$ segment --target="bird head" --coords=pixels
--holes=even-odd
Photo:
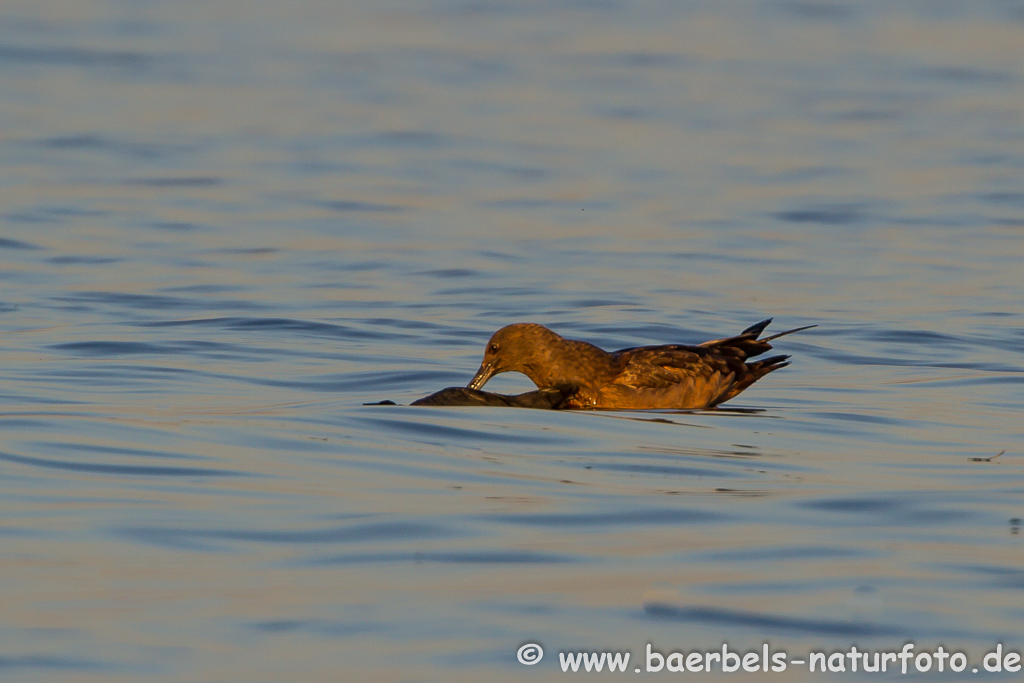
[[[539,324],[527,323],[517,323],[499,329],[488,342],[480,368],[467,386],[472,389],[480,390],[490,378],[497,374],[513,371],[524,373],[537,384],[537,379],[531,370],[541,360],[562,340],[560,336]]]

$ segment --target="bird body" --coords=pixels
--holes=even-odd
[[[636,347],[607,352],[590,343],[564,338],[542,325],[531,323],[512,324],[497,331],[488,343],[481,367],[467,387],[478,390],[495,374],[517,370],[530,378],[539,389],[557,389],[572,391],[562,406],[579,409],[698,409],[711,408],[734,397],[766,374],[789,364],[787,354],[747,363],[747,359],[764,353],[772,348],[769,340],[814,326],[793,329],[762,339],[757,338],[772,320],[768,319],[746,329],[741,334],[696,345],[669,345]]]

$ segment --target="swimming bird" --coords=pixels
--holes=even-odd
[[[479,391],[493,375],[513,371],[524,373],[540,390],[574,386],[575,391],[560,407],[582,409],[707,409],[731,399],[768,373],[788,365],[788,355],[778,355],[747,363],[747,359],[764,353],[772,348],[770,341],[785,335],[815,327],[811,325],[785,331],[762,339],[757,338],[773,320],[767,319],[748,328],[738,335],[695,345],[668,345],[635,347],[608,352],[588,342],[566,339],[544,326],[533,323],[511,324],[497,331],[488,342],[480,368],[467,386]]]

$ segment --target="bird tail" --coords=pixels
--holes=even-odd
[[[759,336],[773,320],[769,318],[749,327],[736,336],[705,342],[699,345],[703,347],[710,347],[722,353],[739,357],[744,359],[760,355],[772,349],[770,341],[789,334],[816,327],[818,325],[810,325],[787,330],[759,340]],[[778,356],[759,362],[766,363],[774,360],[776,364],[785,360],[789,356]],[[759,377],[782,365],[775,365],[770,369],[764,371]],[[751,364],[752,367],[759,364]]]
[[[776,370],[791,365],[788,361],[790,355],[777,355],[755,362],[746,364],[747,372],[738,378],[731,388],[714,405],[727,401],[735,397],[762,377]]]

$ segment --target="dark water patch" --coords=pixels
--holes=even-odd
[[[388,630],[387,625],[379,622],[356,621],[348,622],[320,619],[277,619],[250,623],[250,628],[267,634],[304,633],[320,636],[331,637],[350,637],[382,632]]]
[[[529,261],[521,255],[495,251],[491,250],[478,250],[472,253],[483,257],[508,263],[523,263]]]
[[[952,66],[922,68],[919,73],[922,77],[940,80],[950,83],[991,85],[991,84],[1000,85],[1008,84],[1017,80],[1013,74],[1008,72],[970,67]]]
[[[283,318],[218,317],[210,318],[142,322],[137,325],[144,327],[181,327],[188,326],[211,327],[227,330],[284,332],[293,332],[309,336],[352,340],[397,341],[414,337],[396,332],[365,329],[339,324]]]
[[[154,160],[176,152],[184,152],[189,150],[187,146],[177,145],[166,145],[128,141],[117,141],[99,135],[86,133],[74,135],[62,135],[44,138],[36,141],[37,146],[64,151],[75,151],[79,150],[107,152],[138,159],[147,160]]]
[[[960,356],[962,351],[987,348],[1018,354],[1022,352],[1021,344],[1013,337],[1014,331],[1002,331],[998,336],[986,335],[959,336],[929,331],[914,330],[870,329],[863,331],[821,328],[810,334],[822,336],[842,336],[889,344],[886,356],[870,356],[802,344],[798,338],[786,339],[787,347],[838,363],[861,365],[895,365],[907,367],[944,367],[999,372],[1020,372],[1021,368],[1002,362],[940,362],[923,358],[928,355],[935,356],[939,351],[948,352],[956,351]],[[970,312],[971,316],[1006,317],[999,313],[991,314]],[[917,357],[907,357],[910,353]]]
[[[207,460],[208,458],[201,456],[150,450],[118,447],[66,442],[40,442],[35,442],[35,444],[42,447],[61,451],[84,452],[137,457],[177,459],[200,460]]]
[[[362,272],[394,269],[396,265],[395,261],[383,260],[364,260],[366,261],[343,262],[338,262],[334,261],[309,264],[325,270],[338,270],[350,272]]]
[[[960,158],[963,163],[985,166],[1012,165],[1015,160],[1014,155],[1003,153],[964,153]]]
[[[246,472],[208,468],[168,467],[131,465],[122,465],[73,462],[29,457],[0,452],[0,460],[29,466],[93,474],[104,474],[142,476],[175,477],[200,477],[247,476]]]
[[[340,212],[392,213],[406,211],[407,208],[399,205],[350,200],[340,200],[336,201],[318,202],[317,205],[330,210]]]
[[[615,207],[616,201],[597,201],[590,199],[575,201],[548,199],[549,198],[523,197],[506,199],[481,201],[477,204],[487,208],[503,210],[519,210],[569,208],[575,209],[586,208],[591,208],[595,210],[608,210]],[[592,254],[586,256],[591,259]]]
[[[652,112],[636,107],[600,107],[595,110],[596,116],[613,120],[624,121],[636,121],[653,118]]]
[[[0,249],[34,250],[38,250],[42,248],[36,245],[21,241],[7,238],[0,237]]]
[[[525,286],[492,287],[484,286],[467,286],[465,287],[456,287],[437,290],[433,293],[438,296],[452,296],[475,295],[481,298],[497,301],[505,297],[529,297],[543,296],[551,293],[533,287]]]
[[[0,656],[0,671],[26,669],[79,671],[84,673],[89,672],[109,671],[115,668],[112,664],[96,660],[80,658],[45,655],[14,655],[12,656]]]
[[[163,230],[178,232],[190,232],[199,229],[199,225],[194,223],[184,222],[154,222],[149,224],[151,227]]]
[[[127,355],[158,355],[162,356],[199,353],[235,356],[250,351],[238,345],[203,341],[184,341],[155,343],[122,341],[87,341],[85,342],[74,342],[52,345],[47,348],[82,356],[95,357],[113,357]]]
[[[866,513],[870,514],[881,513],[892,513],[902,508],[900,502],[894,499],[869,498],[835,499],[831,498],[814,501],[797,503],[798,506],[818,510],[841,513],[851,513],[855,514]]]
[[[78,135],[56,136],[41,139],[36,142],[41,146],[61,150],[70,150],[104,148],[109,144],[107,140],[97,135],[85,134]]]
[[[540,180],[550,175],[550,170],[539,167],[523,167],[471,159],[458,159],[447,164],[451,167],[476,173],[486,172],[515,179],[521,181],[535,181]]]
[[[302,174],[312,176],[327,175],[350,174],[358,173],[363,168],[357,165],[346,163],[304,159],[292,162],[287,166]]]
[[[458,2],[444,3],[434,6],[438,9],[433,11],[440,16],[449,15],[460,17],[478,18],[487,17],[526,17],[536,12],[536,10],[526,5],[498,0],[461,0]]]
[[[840,166],[816,165],[800,166],[777,172],[772,174],[771,177],[778,180],[786,182],[801,182],[826,178],[837,178],[843,176],[847,176],[853,173],[852,169]]]
[[[1004,311],[957,311],[957,313],[968,315],[973,315],[979,317],[1014,317],[1021,314],[1016,312]],[[1018,335],[1024,336],[1024,329],[1018,331]],[[1024,219],[1021,220],[1022,224],[1024,224]]]
[[[152,57],[143,53],[128,51],[107,51],[83,48],[67,47],[36,47],[5,45],[0,45],[0,64],[34,64],[51,66],[104,67],[139,70],[152,64]]]
[[[595,528],[615,526],[642,526],[680,524],[695,524],[723,522],[730,518],[726,515],[699,510],[668,508],[629,509],[619,512],[526,514],[512,515],[496,515],[483,517],[488,520],[509,524],[553,528]]]
[[[767,490],[745,489],[715,488],[713,493],[740,498],[765,498],[773,494]],[[665,492],[671,494],[675,492]]]
[[[131,185],[137,185],[161,189],[194,188],[212,187],[220,185],[225,182],[223,178],[208,176],[182,176],[178,177],[166,177],[136,178],[127,180],[124,184]]]
[[[897,426],[905,424],[905,420],[899,419],[888,418],[881,416],[862,413],[852,413],[832,411],[820,411],[807,413],[810,415],[828,420],[840,420],[859,423],[887,425]]]
[[[678,460],[680,456],[703,459],[708,458],[723,458],[748,462],[752,459],[763,457],[764,454],[756,450],[728,450],[724,449],[676,446],[658,446],[638,445],[637,450],[646,453],[656,453],[668,455],[670,460]],[[779,463],[774,463],[773,467],[793,468],[799,471],[804,469]],[[718,414],[728,409],[717,408],[713,411],[708,411]],[[747,414],[746,409],[738,409],[744,411],[740,414]],[[688,425],[688,427],[696,426],[701,428],[702,425]]]
[[[445,538],[452,538],[459,535],[451,529],[434,524],[399,521],[363,523],[321,529],[295,530],[193,529],[166,527],[124,527],[114,530],[119,534],[140,542],[184,548],[203,549],[210,547],[209,541],[222,541],[282,545],[298,545],[348,543],[378,543]]]
[[[571,301],[568,305],[573,308],[589,308],[609,306],[633,306],[637,303],[618,300],[606,299],[581,299],[579,300]]]
[[[914,345],[918,344],[947,346],[965,346],[969,344],[968,340],[946,334],[928,331],[912,330],[869,330],[857,336],[876,341],[904,343]]]
[[[721,252],[698,252],[689,251],[685,252],[674,252],[659,254],[652,254],[651,257],[667,257],[682,260],[691,261],[732,263],[740,265],[765,265],[765,259],[760,257],[751,257]],[[701,297],[706,297],[709,293],[693,290],[685,292],[679,292]],[[777,262],[783,265],[787,263],[786,259],[781,259]],[[777,263],[773,257],[772,264]],[[794,265],[799,262],[793,261]]]
[[[422,47],[408,47],[400,51],[401,59],[413,66],[418,78],[442,88],[466,89],[478,85],[484,87],[492,85],[498,80],[506,77],[512,73],[512,67],[502,51],[486,54],[476,51],[465,53],[460,50]],[[431,132],[414,130],[416,131],[388,131],[370,138],[379,144],[416,149],[428,149],[455,143],[456,138]]]
[[[842,559],[856,557],[867,557],[873,555],[865,552],[840,547],[818,546],[770,546],[766,547],[713,552],[700,556],[707,560],[718,562],[772,562],[801,560]]]
[[[729,177],[741,182],[761,185],[766,184],[782,184],[803,183],[808,181],[849,176],[856,172],[852,169],[838,166],[816,165],[802,165],[781,170],[761,171],[747,167],[728,167]]]
[[[667,476],[694,477],[736,477],[741,475],[734,472],[722,469],[701,468],[693,467],[658,465],[610,464],[589,464],[587,469],[618,472]]]
[[[447,426],[440,424],[393,419],[373,418],[366,417],[359,420],[364,423],[374,425],[387,432],[398,432],[425,439],[435,440],[440,438],[443,444],[486,441],[487,442],[529,444],[548,445],[552,446],[570,442],[571,438],[550,432],[542,434],[511,433],[507,430],[492,432]]]
[[[462,278],[477,277],[483,275],[479,271],[463,268],[451,268],[447,269],[442,269],[423,271],[416,274],[444,279]]]
[[[41,213],[33,212],[16,212],[12,213],[4,214],[4,218],[12,223],[16,223],[32,225],[36,225],[55,224],[61,221],[59,218]]]
[[[405,387],[414,386],[444,386],[455,378],[465,379],[466,375],[443,371],[422,371],[374,371],[325,375],[320,375],[316,379],[302,380],[277,380],[260,377],[233,376],[231,379],[258,385],[320,392],[337,393],[349,391],[358,391],[364,393],[375,392],[380,396],[379,400],[387,398],[386,394],[391,391],[398,391]]]
[[[608,15],[614,15],[618,16],[620,12],[624,12],[626,5],[618,0],[561,0],[554,6],[558,6],[573,10],[590,14],[595,13],[604,13]]]
[[[393,130],[379,133],[371,137],[369,141],[375,144],[405,148],[434,149],[452,144],[452,140],[443,135],[427,131],[407,130]]]
[[[212,250],[210,253],[221,254],[236,256],[264,256],[278,253],[282,250],[272,247],[241,247],[237,248],[225,248]]]
[[[992,192],[979,194],[978,198],[985,202],[1000,205],[1010,205],[1015,207],[1024,208],[1024,192],[1016,192],[1004,191],[1002,192]]]
[[[936,363],[922,364],[928,367],[932,367],[979,371],[989,373],[1000,373],[1017,374],[1024,373],[1024,368],[1016,366],[1000,363],[977,362],[975,363]],[[1001,343],[993,346],[1009,351],[1019,353],[1023,350],[1018,346],[1014,346],[1010,343]],[[1021,378],[1005,378],[1012,382],[1021,381]]]
[[[40,530],[0,526],[0,537],[17,538],[37,538],[45,536]]]
[[[119,257],[81,256],[69,256],[60,256],[47,259],[47,262],[57,265],[101,265],[120,262],[124,260]]]
[[[934,387],[955,387],[978,386],[994,386],[1024,384],[1024,377],[1020,376],[991,376],[987,377],[975,377],[944,379],[929,382],[929,386]]]
[[[658,603],[644,604],[644,614],[651,619],[674,622],[703,624],[714,627],[744,627],[768,634],[796,634],[817,637],[858,637],[901,636],[906,634],[905,629],[890,625],[804,618],[709,607],[683,607]]]
[[[801,353],[805,353],[814,357],[826,360],[837,365],[872,365],[906,367],[913,367],[927,365],[918,361],[911,361],[882,356],[871,356],[845,352],[834,349],[814,347],[805,345],[800,348]]]
[[[25,214],[25,222],[56,222],[60,219],[67,218],[93,218],[109,215],[110,211],[99,209],[92,209],[76,206],[64,205],[44,204],[34,209],[32,213]]]
[[[942,526],[969,523],[978,513],[965,510],[950,508],[922,508],[909,501],[892,498],[882,498],[866,496],[847,498],[822,498],[794,503],[797,507],[840,515],[864,518],[872,518],[869,523],[898,526],[919,525],[938,525]]]
[[[940,368],[969,370],[998,373],[1021,373],[1023,368],[1003,363],[978,362],[974,363],[956,363],[930,362],[918,359],[901,359],[889,357],[873,356],[864,356],[837,351],[833,349],[825,349],[803,345],[793,347],[793,349],[809,355],[824,359],[836,364],[894,366],[899,367],[922,368]],[[1021,348],[1015,347],[1012,343],[998,342],[990,344],[992,347],[1013,352],[1020,352]],[[837,387],[836,391],[849,391]],[[1011,378],[1011,382],[1018,381]]]
[[[637,51],[608,55],[608,61],[628,68],[639,69],[679,67],[685,59],[682,55],[672,53],[658,52]]]
[[[495,565],[524,564],[528,565],[547,564],[562,564],[580,562],[579,558],[560,554],[537,552],[525,550],[479,550],[475,551],[376,553],[337,555],[308,561],[302,564],[314,566],[377,564],[418,564]]]
[[[216,294],[234,291],[244,290],[245,287],[235,285],[217,284],[199,284],[193,285],[169,287],[164,288],[158,291],[173,293],[185,293]],[[151,324],[155,325],[155,323],[147,323],[147,326]]]
[[[134,364],[128,365],[102,364],[94,367],[70,369],[61,368],[59,376],[72,380],[94,380],[93,384],[97,386],[109,385],[111,380],[127,381],[152,379],[166,381],[173,379],[183,379],[204,374],[191,369]]]
[[[986,565],[947,565],[946,568],[952,569],[961,574],[965,574],[972,578],[984,577],[991,578],[994,586],[1001,589],[1024,590],[1024,569],[1016,567],[1009,567]]]
[[[805,19],[817,21],[843,22],[851,18],[853,14],[852,8],[848,4],[834,3],[804,2],[786,2],[780,6],[792,15]]]
[[[856,204],[845,204],[843,205],[826,205],[810,207],[775,213],[771,216],[783,221],[797,223],[814,223],[826,225],[848,225],[862,221],[867,217],[862,205]]]
[[[337,449],[325,450],[327,457],[320,459],[326,463],[333,464],[337,462],[343,466],[371,472],[380,473],[388,477],[397,475],[409,480],[436,483],[446,488],[460,488],[464,485],[481,484],[485,486],[506,485],[510,479],[497,471],[480,471],[476,469],[463,469],[439,468],[433,465],[421,466],[410,464],[418,454],[412,456],[411,451],[440,452],[432,448],[424,449],[417,447],[415,443],[407,439],[403,447],[412,457],[400,460],[391,459],[383,460],[374,456],[361,460],[347,459],[343,462],[337,461],[336,456]],[[442,449],[448,444],[438,444]]]
[[[52,424],[48,420],[17,417],[13,418],[4,417],[0,417],[0,430],[9,429],[43,429]]]
[[[243,309],[259,307],[255,303],[238,300],[211,300],[161,295],[123,293],[119,292],[86,291],[56,297],[52,300],[73,303],[88,303],[101,304],[140,310],[160,311],[176,309],[215,308]]]
[[[854,122],[867,123],[893,121],[900,117],[900,112],[894,110],[872,109],[854,109],[831,114],[825,118],[832,120],[842,122]]]
[[[411,319],[379,318],[365,318],[359,320],[364,324],[379,327],[391,327],[403,329],[424,330],[428,330],[438,334],[445,334],[459,336],[463,336],[468,333],[466,329],[459,327],[453,327],[449,324],[441,324],[432,321]]]

